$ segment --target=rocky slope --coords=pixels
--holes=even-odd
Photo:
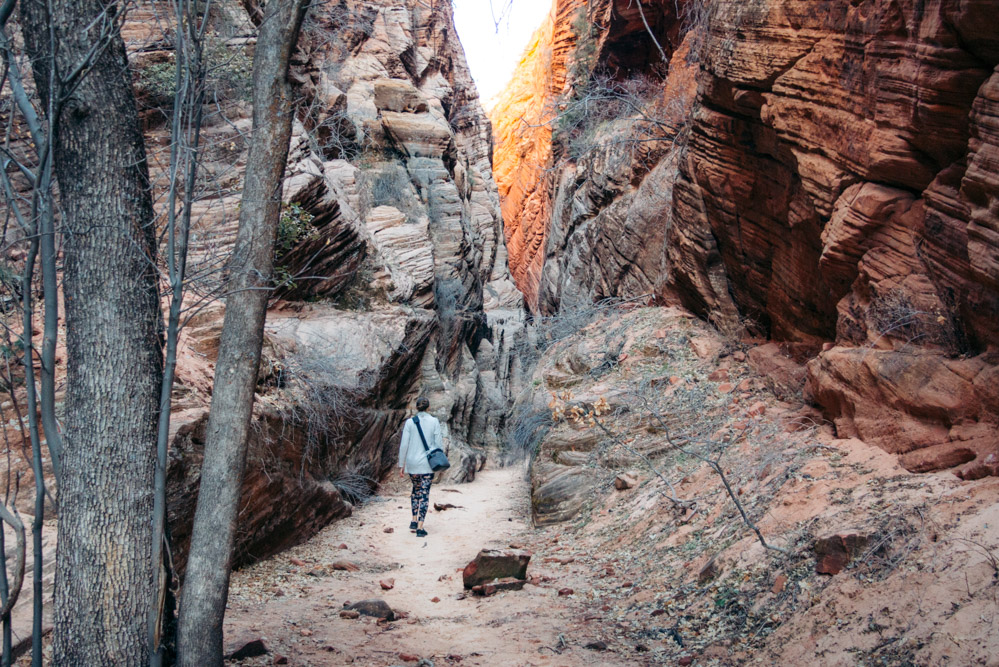
[[[890,665],[991,664],[999,647],[992,629],[999,575],[995,554],[998,547],[999,478],[966,482],[949,473],[918,474],[905,470],[894,455],[854,438],[840,438],[801,399],[780,400],[752,363],[750,346],[725,339],[704,322],[679,308],[605,308],[543,354],[533,378],[534,400],[521,402],[520,433],[532,433],[532,510],[540,529],[528,541],[536,559],[552,565],[551,588],[570,587],[586,607],[562,630],[572,643],[602,642],[615,658],[626,656],[640,665]],[[584,658],[566,664],[592,664]]]
[[[553,313],[561,304],[617,296],[653,295],[661,301],[682,305],[729,333],[768,337],[782,346],[771,367],[808,363],[792,384],[817,403],[842,437],[858,437],[898,455],[910,471],[950,469],[969,480],[999,472],[995,384],[999,284],[996,280],[999,179],[996,117],[999,53],[995,18],[987,2],[902,3],[872,0],[815,4],[788,0],[641,3],[649,29],[635,13],[639,3],[611,0],[589,3],[555,0],[551,22],[542,27],[505,96],[491,113],[496,131],[496,172],[506,219],[511,271],[533,309]]]

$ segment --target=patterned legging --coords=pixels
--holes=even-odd
[[[434,475],[432,474],[411,474],[410,476],[412,483],[411,504],[413,517],[417,517],[417,522],[423,522],[427,513],[429,504],[429,495]]]

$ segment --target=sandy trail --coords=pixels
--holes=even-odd
[[[547,647],[557,646],[559,634],[582,613],[581,600],[557,596],[559,585],[525,586],[524,591],[500,593],[490,598],[476,598],[463,592],[460,570],[482,548],[524,544],[530,548],[534,535],[529,526],[528,490],[522,467],[482,471],[472,484],[436,486],[431,491],[431,509],[425,524],[430,536],[421,539],[408,531],[409,513],[408,483],[397,478],[350,518],[330,526],[306,544],[234,574],[226,627],[227,645],[240,637],[263,636],[273,653],[232,665],[403,665],[402,653],[430,660],[436,665],[449,664],[503,666],[616,664],[616,656],[574,647],[557,654]],[[383,598],[393,609],[408,612],[409,618],[381,626],[370,618],[351,620],[338,617],[344,603],[373,598]],[[359,565],[359,572],[332,571],[332,563],[343,559]],[[432,506],[436,502],[462,506],[438,513]],[[382,591],[379,580],[395,579],[394,589]],[[544,571],[536,554],[528,573]],[[289,662],[277,663],[277,655]]]

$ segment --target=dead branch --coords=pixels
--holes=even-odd
[[[663,62],[668,64],[669,60],[666,54],[652,30],[647,20],[646,16],[642,7],[641,0],[634,0],[639,12],[643,24],[653,43],[659,52]]]
[[[602,421],[594,413],[589,416],[595,425],[619,446],[642,460],[653,474],[666,484],[670,492],[668,495],[657,489],[660,494],[672,503],[676,509],[696,509],[696,501],[679,499],[674,486],[656,467],[646,455],[629,445],[617,435],[610,431]],[[582,404],[575,404],[582,409]]]
[[[765,549],[778,552],[787,555],[788,551],[782,548],[774,546],[768,543],[755,523],[750,519],[717,459],[712,459],[690,449],[684,448],[672,438],[670,428],[660,414],[645,396],[636,392],[632,394],[640,400],[662,429],[667,442],[675,450],[699,460],[707,465],[717,474],[730,498],[736,507],[742,519],[743,523],[755,533],[760,543]]]
[[[0,520],[10,525],[15,532],[16,541],[15,552],[15,560],[13,570],[13,584],[4,603],[0,607],[0,617],[5,617],[13,608],[16,603],[22,588],[25,571],[26,550],[25,533],[25,527],[15,507],[10,509],[6,505],[0,504]]]

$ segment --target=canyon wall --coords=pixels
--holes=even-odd
[[[394,467],[402,423],[419,395],[426,395],[444,425],[452,467],[443,478],[467,482],[499,446],[520,370],[511,349],[523,332],[523,299],[509,277],[497,190],[491,174],[491,132],[454,30],[450,3],[386,0],[375,3],[346,0],[316,3],[310,10],[294,60],[292,75],[300,94],[286,179],[276,262],[280,285],[269,314],[238,533],[237,563],[252,562],[300,541],[342,515]],[[181,564],[196,500],[210,389],[224,308],[224,269],[235,235],[250,126],[248,78],[255,33],[253,2],[220,4],[207,51],[213,62],[190,263],[192,319],[183,333],[175,398],[169,486],[171,529]],[[166,186],[172,67],[169,14],[159,2],[140,3],[125,30],[157,188]]]
[[[752,0],[697,3],[555,0],[551,20],[539,30],[512,83],[492,113],[496,144],[496,173],[504,208],[512,274],[534,310],[551,314],[564,305],[610,297],[645,297],[682,305],[729,333],[767,337],[779,344],[780,364],[808,363],[804,396],[817,403],[842,437],[859,437],[898,455],[909,470],[952,469],[965,479],[999,472],[996,327],[999,305],[999,128],[995,120],[999,101],[999,33],[990,2],[933,2]]]

